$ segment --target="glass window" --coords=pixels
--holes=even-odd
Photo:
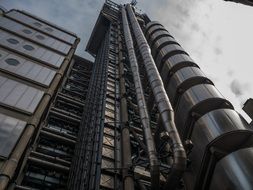
[[[8,158],[12,150],[15,146],[22,133],[24,128],[25,128],[26,124],[25,122],[8,116],[3,114],[0,114],[0,124],[1,122],[0,129],[0,137],[1,135],[0,142],[0,157],[7,158]]]
[[[22,30],[22,31],[27,34],[31,34],[33,32],[31,30],[26,29]]]
[[[35,48],[30,45],[24,45],[23,48],[29,51],[35,50],[33,49]]]
[[[40,35],[36,35],[36,39],[37,38],[40,40],[44,40],[46,38],[44,36]]]
[[[19,65],[21,63],[17,60],[12,58],[9,58],[5,60],[6,63],[10,65],[15,66]]]
[[[34,26],[40,27],[43,25],[37,22],[36,22],[32,24],[36,25]]]
[[[11,38],[7,39],[8,42],[12,44],[18,44],[20,42],[18,40]]]

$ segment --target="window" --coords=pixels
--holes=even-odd
[[[51,28],[47,27],[44,29],[48,31],[48,32],[52,32],[54,30]]]
[[[6,63],[12,66],[16,66],[20,64],[21,63],[17,60],[13,58],[9,58],[5,60]]]
[[[26,125],[26,122],[13,118],[3,114],[0,114],[0,124],[1,122],[0,128],[0,132],[1,136],[0,141],[0,156],[4,158],[8,158],[16,144]]]
[[[32,24],[36,25],[34,26],[40,27],[43,25],[37,22],[36,22]]]
[[[30,45],[24,45],[23,48],[29,51],[35,50],[33,49],[35,48]]]
[[[12,44],[18,44],[20,42],[18,40],[11,38],[7,39],[8,42]]]
[[[23,30],[22,31],[26,34],[31,34],[33,32],[31,30],[25,29]]]
[[[40,35],[36,35],[36,39],[37,38],[40,40],[44,40],[46,38],[44,36]]]

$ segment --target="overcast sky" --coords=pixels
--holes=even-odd
[[[243,5],[219,0],[138,0],[137,7],[143,12],[147,13],[151,19],[160,21],[180,43],[213,82],[223,95],[234,104],[236,110],[245,115],[241,109],[242,105],[249,97],[253,97],[253,47],[253,7]],[[74,32],[81,38],[81,42],[78,47],[77,54],[86,57],[90,57],[84,51],[87,42],[100,10],[104,2],[103,0],[0,0],[0,4],[8,9],[18,9],[25,10]],[[130,2],[128,1],[115,1],[116,2]]]

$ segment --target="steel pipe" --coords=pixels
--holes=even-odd
[[[131,25],[133,29],[133,33],[136,39],[138,48],[139,48],[144,63],[148,78],[149,83],[151,87],[163,124],[164,127],[170,138],[171,148],[172,148],[174,160],[173,159],[172,169],[167,179],[166,183],[164,187],[166,189],[175,189],[179,182],[186,167],[186,154],[174,122],[174,114],[173,110],[166,93],[161,78],[157,69],[154,61],[148,44],[146,40],[139,24],[137,20],[130,4],[127,4],[127,11]]]
[[[124,190],[133,190],[134,188],[134,181],[133,176],[129,174],[128,168],[132,168],[131,152],[130,135],[129,128],[126,126],[128,123],[127,100],[125,95],[126,93],[125,80],[124,75],[124,71],[123,58],[122,51],[119,51],[119,64],[120,84],[120,118],[122,125],[121,135],[122,143],[122,165],[124,169],[122,170],[123,182]],[[123,44],[119,43],[119,49],[122,50],[122,45]],[[119,35],[119,42],[121,42],[121,38]]]
[[[150,163],[151,185],[151,189],[159,189],[159,174],[160,176],[159,167],[159,163],[156,150],[155,145],[150,126],[150,120],[145,100],[144,94],[140,77],[139,70],[134,48],[133,41],[129,27],[129,24],[127,18],[126,12],[124,8],[122,8],[121,12],[122,16],[123,28],[125,41],[126,43],[127,51],[132,72],[136,94],[137,101],[141,122],[143,129],[144,134],[147,147],[147,150],[149,158]]]

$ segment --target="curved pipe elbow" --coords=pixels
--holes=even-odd
[[[186,154],[174,122],[174,113],[163,85],[162,81],[151,54],[150,48],[138,23],[137,19],[136,19],[130,4],[128,4],[126,8],[133,30],[134,35],[137,41],[137,44],[140,51],[143,59],[145,63],[145,66],[151,88],[155,98],[158,109],[162,119],[165,130],[168,134],[170,138],[171,142],[174,160],[173,161],[171,173],[168,177],[165,185],[165,189],[175,189],[179,183],[179,182],[186,167]]]

